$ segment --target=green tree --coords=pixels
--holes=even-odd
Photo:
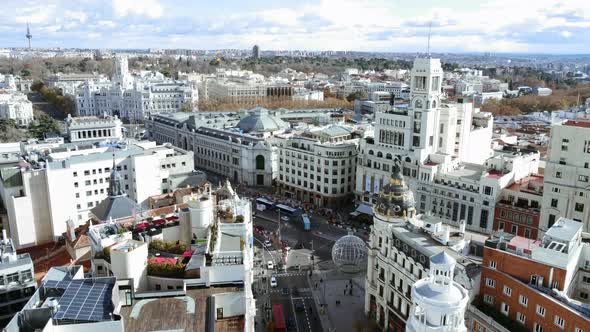
[[[356,91],[351,93],[345,98],[350,102],[351,102],[358,99],[359,100],[363,100],[368,98],[367,93],[364,91]]]
[[[46,137],[46,135],[51,133],[60,134],[61,130],[59,125],[56,120],[47,114],[39,111],[36,115],[36,120],[29,130],[29,134],[33,137],[38,139],[42,139]]]

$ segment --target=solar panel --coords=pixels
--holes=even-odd
[[[110,320],[113,307],[111,300],[111,296],[114,285],[114,278],[106,279],[82,279],[67,281],[60,281],[48,280],[44,282],[43,287],[48,288],[61,289],[65,291],[58,300],[59,305],[59,309],[54,318],[60,320],[89,321],[97,321]]]

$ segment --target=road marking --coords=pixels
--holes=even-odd
[[[292,311],[296,326],[296,331],[299,332],[297,316],[294,309],[293,297],[291,296],[290,295],[291,303],[291,307]]]

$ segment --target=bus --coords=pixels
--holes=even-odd
[[[257,210],[262,211],[266,209],[273,209],[275,205],[274,202],[271,201],[265,198],[257,198],[256,200],[256,204]]]
[[[304,214],[301,216],[304,227],[304,230],[309,231],[310,229],[310,220],[308,215],[306,214]]]
[[[290,217],[295,216],[296,216],[299,214],[299,210],[288,206],[283,204],[277,204],[275,207],[283,214],[284,214]]]
[[[283,306],[280,304],[274,304],[273,307],[273,319],[275,331],[286,331],[285,319],[283,310]]]

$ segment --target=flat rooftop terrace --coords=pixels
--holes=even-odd
[[[121,307],[120,314],[123,320],[126,332],[163,331],[206,331],[207,327],[207,299],[210,295],[221,293],[238,291],[237,287],[212,287],[203,289],[187,289],[186,294],[186,298],[180,297],[175,297],[140,299],[134,300],[133,306]],[[242,315],[237,317],[230,317],[216,321],[215,328],[216,331],[243,331],[245,323],[245,319]]]

